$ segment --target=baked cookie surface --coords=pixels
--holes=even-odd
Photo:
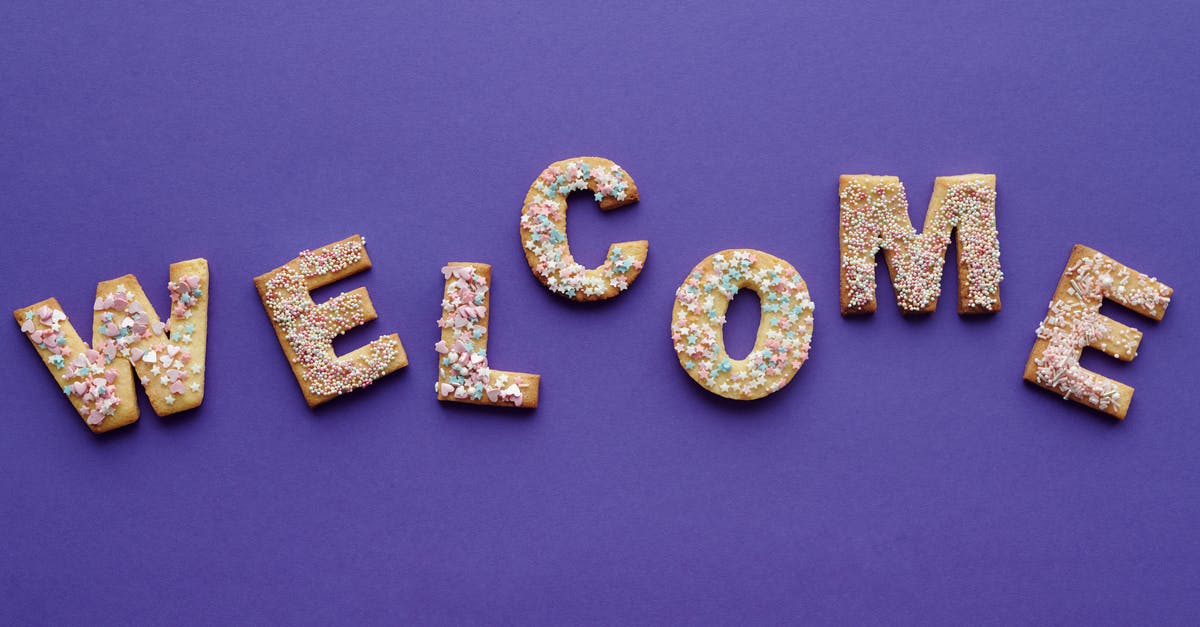
[[[95,349],[85,343],[73,327],[56,299],[50,298],[13,312],[15,318],[42,358],[46,367],[90,430],[99,433],[122,427],[137,421],[139,414],[132,373],[127,360],[118,356],[115,349],[100,335],[94,336]]]

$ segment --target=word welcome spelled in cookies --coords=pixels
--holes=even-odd
[[[14,311],[15,318],[64,394],[91,430],[101,433],[138,420],[135,377],[159,416],[197,407],[203,400],[209,293],[209,266],[203,258],[171,264],[168,316],[162,320],[133,275],[99,283],[93,306],[93,343],[85,344],[53,296]],[[996,216],[996,178],[988,173],[937,177],[921,232],[909,222],[906,189],[896,176],[842,175],[839,186],[840,310],[845,317],[876,312],[875,260],[882,251],[901,314],[934,312],[951,237],[957,242],[958,312],[964,316],[1001,312],[1000,284],[1003,279]],[[682,369],[698,384],[716,395],[737,400],[756,400],[785,388],[810,356],[815,307],[802,275],[785,259],[751,248],[715,251],[695,265],[677,288],[668,333]],[[303,250],[293,259],[253,281],[307,405],[316,406],[365,386],[408,365],[407,355],[397,333],[384,335],[342,356],[333,351],[333,338],[378,317],[364,287],[317,304],[310,292],[372,267],[364,238],[357,234],[313,250]],[[1132,388],[1081,368],[1078,359],[1086,346],[1128,362],[1135,356],[1142,334],[1098,313],[1105,298],[1155,320],[1162,319],[1172,294],[1171,288],[1092,249],[1076,245],[1071,254],[1024,370],[1026,381],[1123,420],[1131,403]],[[552,294],[575,302],[616,298],[635,282],[648,259],[649,242],[638,240],[611,244],[603,263],[591,269],[574,260],[566,233],[567,197],[575,192],[589,193],[603,211],[637,203],[640,192],[629,172],[605,158],[580,157],[552,163],[533,180],[519,214],[519,241],[533,276]],[[450,261],[442,266],[443,296],[437,321],[440,337],[430,352],[439,360],[434,392],[437,400],[527,409],[538,407],[541,375],[495,369],[488,348],[492,267],[479,261]],[[726,309],[742,288],[758,293],[762,313],[754,348],[739,360],[726,353],[723,333]]]

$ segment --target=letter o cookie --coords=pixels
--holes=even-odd
[[[618,243],[610,245],[605,262],[597,268],[589,269],[575,261],[570,251],[566,233],[567,198],[571,192],[588,189],[602,210],[610,210],[638,201],[638,190],[633,180],[621,167],[609,160],[597,157],[580,157],[553,163],[536,178],[525,199],[520,224],[521,238],[527,260],[535,276],[551,291],[577,301],[591,301],[612,298],[626,289],[639,275],[647,257],[648,242],[644,240]]]
[[[786,386],[808,357],[811,343],[814,306],[803,278],[789,263],[770,254],[750,249],[732,249],[716,253],[699,262],[676,292],[672,322],[672,338],[680,363],[692,379],[711,392],[734,400],[752,400],[764,397]],[[746,358],[738,360],[730,358],[725,351],[723,329],[728,304],[742,287],[751,289],[759,295],[761,303],[761,318],[754,348]]]

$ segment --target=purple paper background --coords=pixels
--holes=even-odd
[[[346,9],[312,2],[237,2],[207,9],[22,2],[0,7],[0,267],[3,311],[56,295],[74,321],[87,320],[97,281],[135,272],[162,310],[169,262],[203,255],[213,279],[206,402],[191,414],[158,419],[143,398],[139,424],[98,438],[83,427],[14,323],[0,329],[4,426],[0,434],[0,623],[413,623],[879,622],[1190,623],[1200,611],[1200,434],[1196,406],[1197,69],[1197,5],[943,6],[936,8],[753,6],[648,7],[606,0],[569,9],[377,2]],[[921,222],[934,176],[976,171],[998,175],[1004,311],[993,318],[961,319],[954,312],[952,270],[936,315],[904,321],[885,282],[874,318],[846,321],[837,314],[837,175],[864,172],[902,176]],[[667,335],[674,289],[697,260],[726,247],[754,247],[785,257],[805,276],[817,306],[813,356],[786,390],[756,403],[727,402],[702,390],[679,368]],[[412,362],[403,372],[312,412],[305,406],[250,281],[308,248],[358,232],[366,236],[375,268],[317,295],[367,286],[381,318],[337,343],[343,352],[383,332],[398,331]],[[1022,383],[1021,369],[1071,245],[1087,243],[1176,287],[1176,299],[1158,325],[1109,305],[1105,312],[1147,331],[1140,356],[1130,365],[1088,354],[1085,364],[1137,387],[1129,419],[1121,424]],[[526,187],[550,161],[580,155],[608,156],[628,169],[644,194],[640,204],[604,215],[585,197],[571,201],[570,240],[583,263],[598,264],[609,241],[650,239],[649,266],[630,290],[612,302],[585,306],[555,298],[533,279],[519,247],[516,221]],[[531,413],[438,404],[433,393],[441,264],[456,259],[494,264],[490,355],[496,368],[542,373],[542,406]],[[749,350],[757,314],[753,296],[737,299],[727,334],[734,353]]]

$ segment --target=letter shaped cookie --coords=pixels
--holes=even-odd
[[[209,276],[207,261],[201,258],[171,264],[168,286],[172,306],[167,322],[162,322],[133,274],[99,283],[93,307],[93,343],[87,346],[70,323],[55,297],[15,311],[14,316],[71,402],[92,432],[103,432],[133,423],[139,416],[130,363],[135,369],[154,410],[160,417],[200,406],[204,393]]]
[[[723,397],[740,400],[754,400],[768,395],[787,385],[808,357],[811,342],[814,306],[802,277],[788,262],[763,252],[747,249],[723,250],[709,256],[697,265],[676,292],[671,329],[674,346],[681,364],[691,378],[708,390]],[[722,328],[729,303],[743,286],[759,294],[761,306],[760,324],[754,348],[745,359],[735,360],[726,355]]]
[[[384,335],[342,357],[335,353],[332,344],[333,338],[378,317],[366,289],[361,287],[319,304],[313,302],[310,291],[370,268],[371,264],[362,236],[355,235],[313,251],[306,250],[285,265],[255,278],[254,282],[283,349],[308,405],[314,407],[345,393],[370,385],[374,381],[407,365],[406,354],[397,334]]]
[[[840,182],[841,314],[846,315],[873,313],[876,309],[875,255],[882,248],[901,314],[930,313],[936,309],[945,257],[952,231],[956,231],[959,294],[958,314],[996,313],[1001,309],[999,284],[1003,278],[999,261],[999,248],[995,211],[995,176],[987,173],[937,177],[926,217],[923,233],[917,234],[909,219],[907,198],[902,183],[895,176],[841,175]]]
[[[647,257],[648,242],[644,240],[611,244],[605,262],[597,268],[589,269],[575,261],[570,251],[566,233],[567,196],[574,191],[587,189],[592,192],[601,209],[606,211],[638,201],[638,190],[631,177],[615,163],[599,157],[579,157],[553,163],[537,177],[526,196],[520,221],[521,239],[527,260],[535,276],[553,292],[578,301],[590,301],[612,298],[627,288],[639,275]]]
[[[489,304],[490,264],[453,262],[442,268],[445,284],[442,314],[437,324],[441,329],[441,340],[434,345],[440,359],[436,392],[439,400],[491,405],[537,408],[540,377],[536,374],[508,372],[490,369],[487,353],[487,336],[490,313]]]
[[[1100,314],[1101,302],[1107,298],[1152,319],[1161,320],[1169,303],[1173,290],[1155,279],[1139,273],[1088,247],[1075,244],[1046,315],[1036,331],[1037,337],[1025,368],[1024,379],[1069,399],[1122,419],[1126,416],[1134,390],[1127,385],[1084,369],[1078,362],[1084,347],[1091,347],[1123,361],[1131,361],[1136,355],[1142,336],[1141,332]]]

